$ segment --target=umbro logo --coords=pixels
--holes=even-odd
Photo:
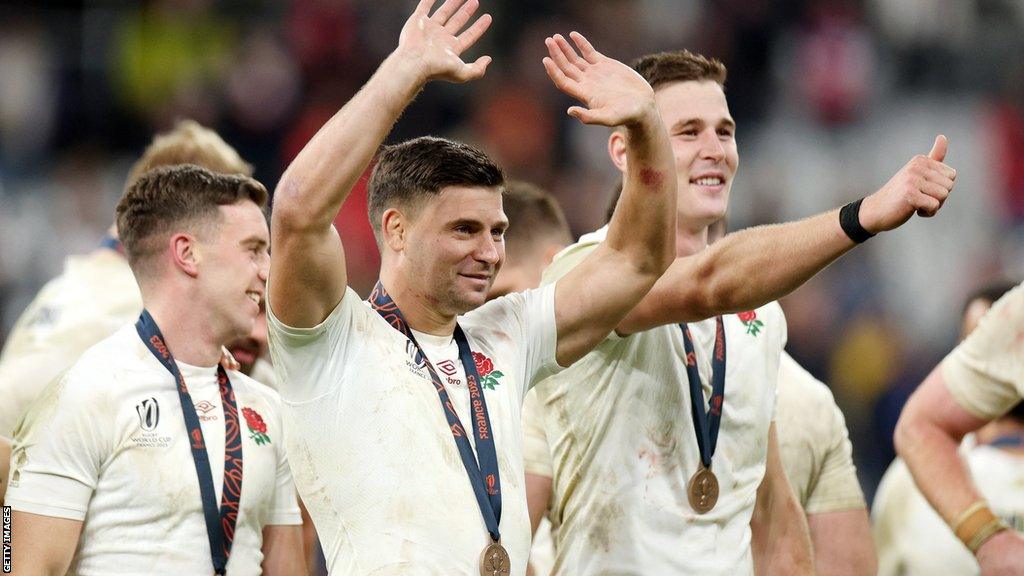
[[[437,369],[441,372],[447,376],[454,376],[456,373],[456,367],[450,359],[446,359],[436,365]]]
[[[196,410],[205,414],[216,408],[216,406],[207,400],[203,400],[194,404]]]

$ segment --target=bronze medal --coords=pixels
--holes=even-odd
[[[492,542],[483,550],[480,560],[480,572],[481,576],[509,576],[510,572],[510,558],[508,553],[500,543],[496,542]]]
[[[711,470],[701,465],[689,481],[687,486],[689,505],[699,514],[704,514],[713,509],[717,502],[719,495],[719,486],[717,478]]]

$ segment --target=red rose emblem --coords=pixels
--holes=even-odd
[[[245,407],[242,411],[247,423],[248,427],[255,432],[259,434],[266,434],[267,430],[267,427],[261,416],[251,408]]]
[[[485,377],[494,370],[493,361],[482,354],[478,352],[473,352],[473,358],[478,372],[481,378]]]
[[[738,318],[744,323],[752,321],[756,319],[756,312],[752,310],[750,311],[742,312],[738,314]]]

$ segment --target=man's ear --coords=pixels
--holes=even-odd
[[[383,239],[383,243],[396,253],[404,250],[407,240],[409,221],[407,215],[397,209],[392,208],[386,210],[382,216],[382,223],[381,227]]]
[[[174,266],[193,278],[198,275],[198,266],[202,258],[201,250],[195,237],[188,234],[180,233],[172,236],[169,241],[171,256]]]
[[[625,132],[620,129],[615,129],[611,134],[608,141],[608,152],[612,161],[621,172],[625,173],[627,169],[627,145]]]

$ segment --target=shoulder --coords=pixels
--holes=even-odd
[[[556,255],[549,266],[545,269],[542,279],[542,285],[553,283],[570,271],[598,247],[605,237],[607,231],[606,227],[585,235],[579,241],[565,248]]]
[[[811,443],[814,450],[829,450],[834,439],[846,438],[845,423],[831,391],[826,385],[808,372],[784,351],[781,356],[778,374],[778,385],[777,416],[780,438],[784,435],[788,438],[803,436]]]
[[[551,303],[553,315],[554,286],[541,286],[543,287],[508,294],[487,302],[481,306],[467,313],[459,318],[460,324],[467,328],[474,326],[500,328],[500,326],[494,326],[494,322],[507,321],[513,318],[523,322],[531,312],[543,312]]]
[[[232,387],[261,402],[278,410],[281,404],[281,398],[278,392],[272,388],[258,381],[243,373],[236,371],[229,371],[228,375],[232,383]]]
[[[313,327],[294,327],[286,324],[277,317],[268,301],[267,308],[268,331],[271,337],[279,339],[282,344],[305,344],[318,339],[328,333],[339,328],[360,331],[365,331],[372,325],[373,317],[378,315],[373,313],[368,304],[350,287],[346,287],[343,297],[323,321]]]
[[[115,386],[114,380],[127,370],[148,368],[146,354],[151,354],[142,342],[136,331],[134,324],[126,324],[110,335],[87,349],[78,360],[73,363],[66,373],[66,380],[71,381],[88,381],[99,387]]]
[[[779,373],[779,381],[780,399],[784,396],[790,397],[802,404],[829,410],[835,405],[834,396],[826,384],[816,378],[800,365],[788,354],[788,353],[783,352],[780,358]]]

